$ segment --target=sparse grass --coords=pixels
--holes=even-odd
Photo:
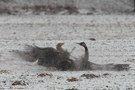
[[[7,73],[5,74],[9,74],[10,73],[6,70],[0,70],[0,74]]]
[[[24,85],[24,86],[29,84],[22,80],[17,80],[13,82],[12,85]]]
[[[78,79],[74,77],[67,79],[68,82],[71,82],[78,81]]]
[[[47,76],[52,77],[52,74],[45,73],[42,73],[38,74],[38,77],[43,77]]]
[[[99,78],[100,76],[99,75],[91,74],[84,74],[82,75],[81,76],[81,77],[85,77],[87,79]]]
[[[79,90],[75,88],[70,88],[72,89],[65,89],[68,90]]]

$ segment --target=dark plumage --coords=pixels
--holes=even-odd
[[[38,60],[38,64],[41,65],[49,67],[56,67],[56,60],[59,56],[59,52],[55,49],[51,47],[43,48],[42,48],[35,46],[29,46],[28,50],[29,48],[30,50],[30,52],[29,52],[31,56],[32,57],[36,60]]]
[[[64,71],[67,70],[73,70],[74,68],[74,62],[71,58],[70,60],[70,53],[66,50],[65,50],[61,47],[65,44],[63,43],[59,43],[56,45],[56,49],[60,52],[60,60],[61,60],[58,64],[57,68],[60,70]]]
[[[61,47],[65,44],[63,43],[59,43],[56,45],[56,49],[60,52],[61,57],[60,55],[61,59],[64,58],[68,58],[66,59],[70,58],[70,53],[66,50],[65,50]]]
[[[67,70],[74,70],[75,69],[75,65],[73,60],[71,59],[67,59],[64,61],[62,61],[58,64],[57,69],[64,71]]]
[[[63,43],[58,43],[56,47],[57,49],[51,47],[41,48],[36,46],[32,47],[33,46],[29,46],[31,57],[34,57],[36,61],[37,60],[38,60],[38,64],[41,65],[49,67],[55,67],[60,70],[72,70],[74,65],[73,60],[70,59],[70,53],[63,49],[62,46],[63,45],[65,44]]]

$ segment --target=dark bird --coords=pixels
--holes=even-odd
[[[129,70],[130,69],[129,64],[99,64],[93,63],[89,61],[89,52],[87,47],[85,43],[83,42],[77,44],[79,44],[79,45],[84,47],[85,51],[84,57],[81,58],[80,66],[80,70],[117,70],[115,71]]]
[[[56,67],[57,66],[57,62],[60,62],[58,60],[60,59],[58,59],[60,54],[59,51],[58,51],[55,49],[51,47],[42,48],[35,46],[33,47],[32,47],[30,52],[32,57],[34,57],[36,61],[37,60],[38,60],[38,64],[41,65],[48,67]]]
[[[31,62],[37,61],[38,65],[40,65],[48,67],[54,67],[60,70],[73,70],[74,68],[74,63],[72,59],[70,59],[70,53],[66,50],[65,50],[61,47],[65,44],[63,43],[59,43],[56,45],[56,49],[52,47],[47,47],[43,48],[36,46],[32,46],[28,45],[26,46],[27,52],[20,53],[19,51],[19,53],[22,58],[27,59],[27,61],[33,61]]]

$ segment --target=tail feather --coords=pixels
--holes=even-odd
[[[37,59],[39,52],[39,48],[37,46],[33,46],[27,45],[25,47],[26,50],[25,51],[21,51],[17,50],[13,51],[14,53],[15,54],[24,60],[32,62],[36,61],[38,58]]]
[[[16,50],[12,52],[14,53],[14,54],[18,56],[22,59],[27,61],[32,62],[36,61],[36,58],[31,57],[30,53],[28,52]]]
[[[26,49],[28,53],[29,51],[29,55],[34,58],[37,59],[40,53],[38,52],[40,52],[40,48],[39,48],[36,46],[34,46],[26,45]]]

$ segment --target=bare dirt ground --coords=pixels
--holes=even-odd
[[[134,16],[126,15],[107,15],[85,16],[59,16],[55,15],[49,16],[36,16],[30,15],[32,16],[0,16],[0,67],[0,90],[14,89],[18,89],[47,90],[66,90],[64,89],[71,90],[135,90],[135,30],[135,21]],[[72,52],[73,57],[79,58],[84,52],[83,48],[80,47],[75,44],[75,42],[85,41],[88,47],[89,51],[89,61],[100,64],[115,63],[126,63],[130,64],[131,69],[128,71],[119,71],[121,72],[115,71],[62,71],[54,70],[50,68],[43,67],[24,60],[18,56],[13,53],[13,50],[25,50],[25,44],[32,45],[34,44],[38,46],[45,47],[51,46],[54,47],[59,42],[65,42],[64,48],[70,51],[75,47],[77,48]],[[94,38],[94,41],[90,40]]]

